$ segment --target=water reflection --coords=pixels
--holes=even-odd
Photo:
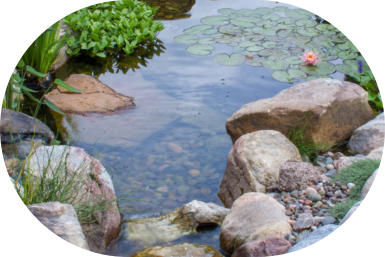
[[[188,18],[192,15],[188,13],[192,8],[195,3],[195,0],[142,0],[151,6],[157,8],[158,8],[155,18],[161,20],[172,20],[179,19]]]

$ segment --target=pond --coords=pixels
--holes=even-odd
[[[219,185],[225,169],[227,156],[232,144],[225,128],[226,119],[246,103],[273,96],[294,83],[281,82],[272,77],[273,70],[244,63],[232,66],[218,64],[212,57],[219,53],[232,53],[232,48],[225,44],[216,44],[211,55],[194,55],[186,50],[187,46],[173,40],[177,35],[181,35],[185,29],[198,25],[203,17],[217,15],[220,8],[233,8],[233,9],[286,6],[280,3],[250,0],[237,1],[225,0],[218,1],[200,0],[183,2],[186,6],[165,11],[160,18],[166,28],[158,34],[159,42],[153,48],[130,59],[112,60],[102,65],[92,65],[81,59],[73,59],[56,73],[64,79],[70,73],[90,73],[120,93],[135,97],[136,108],[119,111],[110,115],[89,114],[85,116],[77,115],[69,115],[55,118],[63,137],[72,145],[81,147],[102,162],[112,177],[119,203],[120,209],[125,219],[157,216],[173,210],[194,199],[221,204],[217,196]],[[180,238],[178,242],[190,242],[210,245],[219,250],[219,228]],[[110,247],[107,253],[111,255],[128,256],[144,247],[126,240],[122,228],[122,234]],[[339,79],[344,79],[344,73],[336,72],[330,76]],[[334,64],[342,63],[341,59],[335,59]],[[146,1],[155,5],[160,1]],[[168,5],[179,1],[166,1]],[[296,83],[306,80],[300,78]]]

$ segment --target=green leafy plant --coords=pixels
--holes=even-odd
[[[330,211],[331,215],[339,219],[342,219],[354,204],[360,201],[361,192],[367,180],[379,166],[380,161],[376,160],[361,160],[335,174],[332,179],[335,182],[339,182],[343,184],[351,183],[355,184],[348,197],[345,202],[341,203],[337,203]]]
[[[153,21],[156,10],[148,6],[143,2],[135,0],[120,0],[98,4],[82,9],[64,18],[64,23],[68,24],[73,32],[69,37],[66,42],[68,46],[67,53],[71,55],[77,55],[81,53],[87,54],[93,57],[105,57],[112,52],[120,52],[129,55],[141,44],[156,40],[156,33],[163,29],[162,23]]]
[[[347,75],[359,84],[367,91],[368,95],[368,100],[372,108],[378,113],[383,111],[383,105],[381,97],[378,86],[373,74],[369,68],[365,65],[364,66],[362,61],[358,60],[357,62],[358,66],[357,73],[351,73]]]

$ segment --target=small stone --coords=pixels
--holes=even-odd
[[[168,147],[172,152],[179,153],[183,152],[183,148],[177,144],[173,142],[169,142],[171,143],[168,143]]]
[[[307,195],[307,199],[311,200],[312,201],[320,201],[322,198],[320,194],[316,193],[311,193]]]
[[[158,187],[156,190],[159,192],[164,193],[168,192],[168,187],[166,186],[160,186],[162,187]]]
[[[325,163],[327,164],[325,165],[333,164],[333,159],[331,157],[327,157]]]
[[[191,169],[190,171],[189,169],[189,174],[194,177],[196,177],[200,175],[200,171],[196,169]]]
[[[334,224],[336,221],[337,220],[333,217],[331,216],[328,216],[324,217],[321,221],[322,225],[325,225],[323,226],[330,224]]]
[[[326,166],[327,170],[331,170],[335,168],[333,164],[327,164]]]
[[[329,177],[333,176],[336,172],[336,170],[334,169],[330,169],[332,170],[329,170],[323,174]]]
[[[295,224],[294,225],[293,229],[296,231],[302,231],[302,230],[310,228],[313,224],[313,217],[311,214],[307,213],[302,213],[304,214],[300,214]]]
[[[311,231],[315,231],[317,228],[317,226],[311,226]]]
[[[304,205],[312,205],[312,201],[307,199],[307,200],[304,201]]]
[[[355,185],[354,183],[348,183],[347,186],[350,190],[351,189],[356,186]]]

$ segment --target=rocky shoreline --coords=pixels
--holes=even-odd
[[[276,255],[301,249],[321,239],[333,231],[351,215],[352,211],[347,213],[345,218],[339,220],[329,212],[335,205],[347,201],[357,186],[353,181],[342,183],[332,178],[355,163],[365,160],[381,160],[384,141],[385,125],[383,112],[375,117],[367,101],[367,93],[356,84],[329,79],[319,79],[300,84],[282,91],[276,96],[245,105],[227,121],[226,128],[233,141],[233,145],[228,156],[227,165],[219,190],[218,195],[226,208],[210,203],[192,201],[166,215],[154,218],[124,220],[124,234],[127,240],[141,241],[146,248],[132,256],[209,256],[258,257]],[[62,238],[80,247],[103,254],[110,243],[119,236],[122,223],[111,178],[101,163],[80,148],[60,145],[52,145],[53,133],[41,122],[26,115],[3,109],[0,128],[2,147],[9,176],[17,180],[18,172],[27,158],[35,178],[39,179],[45,174],[55,174],[53,166],[62,165],[62,157],[65,156],[64,166],[71,176],[80,180],[82,187],[77,189],[83,193],[71,204],[63,202],[45,202],[28,206],[31,212],[45,225]],[[163,246],[159,245],[197,232],[198,227],[221,226],[220,241],[222,253],[210,247],[185,243]],[[100,199],[113,203],[106,208],[93,213],[93,221],[89,223],[80,223],[75,210],[76,204],[87,202],[93,203]],[[309,161],[309,157],[300,152],[295,142],[289,141],[292,130],[300,131],[310,144],[330,148]],[[375,176],[375,171],[362,188],[360,199],[364,199]],[[332,145],[346,144],[348,152],[333,151]]]

